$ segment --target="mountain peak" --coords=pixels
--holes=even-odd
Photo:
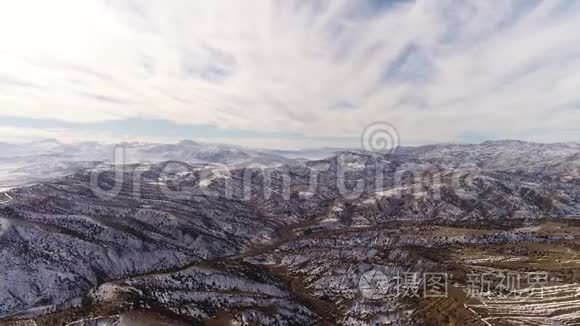
[[[506,139],[502,139],[504,140],[491,140],[485,141],[480,145],[517,145],[530,144],[532,143],[520,140]]]
[[[48,138],[50,139],[44,139],[32,142],[32,144],[55,144],[57,145],[61,143],[56,139],[52,138]]]
[[[183,146],[196,146],[200,144],[192,140],[186,139],[185,140],[181,140],[178,144],[178,145]]]

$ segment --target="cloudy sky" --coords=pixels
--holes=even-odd
[[[580,1],[380,0],[359,1],[343,0],[319,1],[263,0],[239,1],[141,0],[0,0],[0,142],[55,137],[64,141],[101,140],[173,141],[184,138],[266,147],[356,146],[364,127],[375,122],[387,122],[397,129],[404,145],[443,142],[478,142],[488,139],[512,138],[546,142],[580,140]]]

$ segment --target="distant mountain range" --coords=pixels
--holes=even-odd
[[[93,142],[85,142],[69,144],[60,143],[56,140],[47,140],[37,142],[18,144],[10,144],[0,143],[0,158],[6,160],[40,158],[47,159],[73,161],[96,161],[111,162],[115,148],[123,148],[126,152],[126,163],[145,162],[153,163],[161,161],[172,160],[195,163],[213,163],[234,165],[238,164],[259,163],[267,164],[284,162],[285,158],[268,151],[261,151],[232,145],[199,143],[189,140],[185,140],[175,144],[164,144],[129,142],[125,142],[117,144],[104,144]]]
[[[294,162],[327,158],[346,151],[357,151],[337,148],[329,148],[294,150],[260,150],[231,145],[203,143],[185,140],[175,144],[164,144],[129,142],[114,144],[104,144],[93,142],[65,144],[53,139],[21,144],[0,143],[0,190],[60,177],[104,163],[112,163],[115,150],[125,156],[117,155],[115,164],[145,163],[149,164],[167,161],[175,161],[193,164],[215,164],[236,167],[252,164],[265,165],[288,164]],[[546,167],[558,170],[559,175],[577,171],[580,144],[575,143],[542,144],[508,140],[489,141],[476,145],[445,144],[398,148],[396,157],[412,156],[433,164],[448,166],[460,166],[464,164],[472,164],[484,168],[533,170],[541,174]]]
[[[290,159],[272,151],[256,150],[237,146],[221,144],[208,144],[185,140],[175,144],[161,144],[128,142],[116,144],[104,144],[92,142],[86,142],[71,144],[64,144],[54,140],[46,140],[37,142],[21,144],[12,144],[0,143],[0,189],[29,184],[44,180],[56,178],[104,163],[126,164],[137,163],[144,163],[148,164],[166,161],[175,161],[193,164],[220,164],[234,167],[242,165],[255,164],[268,165],[289,163]]]

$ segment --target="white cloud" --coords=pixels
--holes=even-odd
[[[420,0],[409,2],[395,1],[381,10],[364,1],[212,1],[160,0],[138,1],[57,0],[46,2],[24,0],[0,2],[0,115],[64,120],[78,122],[138,117],[170,120],[178,123],[211,124],[223,128],[296,132],[311,136],[357,136],[366,125],[374,121],[388,121],[399,129],[403,141],[408,143],[450,141],[470,132],[496,138],[520,138],[538,140],[578,140],[578,133],[561,131],[575,129],[580,117],[580,3],[572,1],[440,1]]]

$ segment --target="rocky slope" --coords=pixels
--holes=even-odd
[[[557,244],[577,252],[577,233],[545,232],[523,226],[543,225],[547,219],[563,221],[580,213],[580,179],[578,175],[580,145],[571,143],[547,145],[507,141],[470,145],[443,145],[401,149],[396,154],[388,155],[351,150],[323,160],[295,161],[262,167],[235,167],[227,169],[220,165],[167,162],[79,169],[76,173],[47,182],[8,191],[0,205],[0,250],[3,258],[0,269],[0,316],[6,320],[31,317],[48,324],[64,324],[79,319],[103,317],[118,321],[134,311],[147,311],[189,323],[222,318],[248,323],[302,325],[316,323],[363,325],[373,322],[412,324],[426,324],[435,312],[420,298],[369,298],[361,289],[361,280],[369,273],[378,270],[385,275],[409,272],[447,272],[463,279],[473,263],[452,264],[451,254],[470,248],[494,248],[515,243],[531,243],[548,250]],[[474,315],[454,297],[453,312],[454,318],[478,324],[485,314]],[[114,196],[104,196],[94,189],[109,190],[122,185]],[[570,266],[580,262],[578,256],[570,256]]]

